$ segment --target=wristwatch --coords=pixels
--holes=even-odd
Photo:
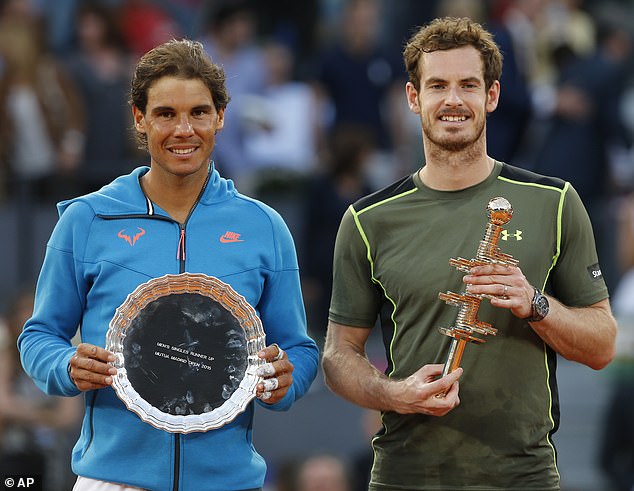
[[[530,322],[537,322],[543,320],[549,312],[549,303],[547,297],[538,289],[534,287],[534,295],[531,304],[531,314],[529,317],[522,319]]]

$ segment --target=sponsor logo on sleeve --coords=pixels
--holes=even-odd
[[[592,280],[595,281],[599,280],[603,278],[601,269],[599,263],[595,263],[587,268],[589,274]]]

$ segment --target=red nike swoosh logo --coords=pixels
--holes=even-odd
[[[226,233],[222,235],[219,239],[221,243],[229,243],[242,242],[245,240],[240,239],[241,234],[227,231]]]

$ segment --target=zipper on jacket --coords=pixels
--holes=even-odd
[[[179,273],[185,273],[185,268],[186,250],[185,245],[186,227],[189,220],[195,208],[196,208],[202,197],[208,184],[212,172],[208,172],[206,179],[197,197],[183,223],[179,223],[180,235],[178,245],[177,258],[180,262]]]
[[[174,459],[174,472],[173,491],[179,491],[180,465],[180,434],[175,432],[174,437],[175,448]]]
[[[207,177],[199,193],[184,222],[179,224],[179,230],[180,230],[177,254],[177,258],[179,261],[179,273],[185,273],[186,255],[186,226],[194,210],[200,201],[207,186],[211,173],[209,171]],[[174,472],[173,491],[179,491],[180,471],[181,451],[180,453],[181,435],[178,433],[174,433]]]
[[[179,491],[180,465],[180,433],[174,433],[174,472],[173,491]],[[186,257],[185,250],[185,229],[186,223],[189,218],[189,214],[184,224],[179,224],[180,231],[177,254],[177,258],[179,261],[179,273],[185,273],[185,261]]]
[[[185,249],[185,224],[179,224],[180,232],[179,243],[178,241],[177,259],[180,261],[179,266],[179,273],[184,273],[185,267],[186,254]]]

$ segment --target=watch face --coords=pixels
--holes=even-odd
[[[536,300],[535,303],[535,308],[536,314],[543,318],[544,317],[548,314],[549,310],[549,305],[548,301],[546,297],[540,294]]]

